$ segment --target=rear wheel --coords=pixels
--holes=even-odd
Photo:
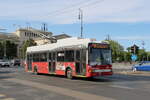
[[[68,69],[66,73],[66,75],[68,79],[72,79],[73,78],[72,74],[72,70],[70,69]]]

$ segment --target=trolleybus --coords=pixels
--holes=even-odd
[[[90,39],[72,38],[66,38],[68,39],[63,39],[59,40],[55,43],[48,44],[36,46],[29,47],[27,48],[26,57],[26,63],[25,70],[28,71],[38,74],[39,73],[49,74],[64,75],[68,78],[77,77],[95,77],[112,75],[113,74],[112,67],[112,60],[111,51],[109,43],[105,42],[94,41]]]

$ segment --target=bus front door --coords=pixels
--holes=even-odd
[[[49,62],[49,71],[51,72],[55,72],[56,66],[56,53],[54,52],[50,54],[51,58],[51,60]]]

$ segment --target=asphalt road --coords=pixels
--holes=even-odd
[[[19,67],[19,68],[11,67],[13,68],[0,68],[0,100],[149,100],[150,98],[150,76],[131,75],[115,74],[113,76],[109,77],[103,77],[93,80],[78,78],[72,80],[66,79],[67,78],[61,76],[43,75],[35,75],[31,73],[24,72],[24,69]]]

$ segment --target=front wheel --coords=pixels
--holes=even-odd
[[[68,75],[66,75],[68,79],[72,79],[73,78],[72,74],[72,70],[70,69],[68,69],[66,74]]]

